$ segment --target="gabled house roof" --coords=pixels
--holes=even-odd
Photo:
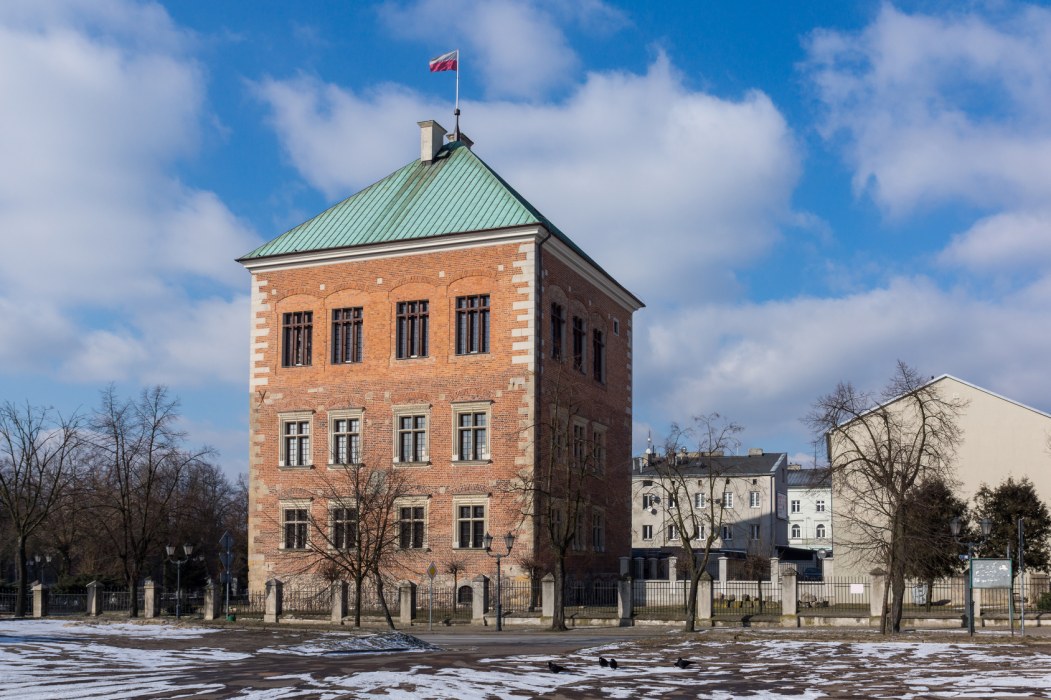
[[[788,453],[764,453],[759,455],[698,457],[690,455],[685,462],[674,467],[677,473],[687,476],[707,476],[713,473],[721,477],[738,477],[767,476],[773,474],[781,467],[787,465]],[[633,472],[633,479],[659,478],[670,469],[661,463],[651,464],[643,463],[640,459],[640,464],[637,470]]]
[[[805,468],[795,469],[793,468],[786,471],[786,482],[789,489],[827,489],[831,488],[831,473],[828,469],[820,468]]]

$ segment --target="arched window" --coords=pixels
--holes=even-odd
[[[793,524],[791,527],[791,538],[797,539],[801,537],[801,530],[799,524]]]
[[[457,600],[458,604],[471,604],[473,599],[473,588],[469,585],[461,585],[457,592]]]
[[[815,532],[817,538],[826,538],[826,529],[823,523],[816,526],[816,534]]]

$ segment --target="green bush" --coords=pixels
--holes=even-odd
[[[1044,592],[1039,598],[1037,602],[1037,609],[1042,610],[1051,611],[1051,592]]]

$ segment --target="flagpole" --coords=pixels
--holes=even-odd
[[[459,79],[460,69],[459,48],[456,51],[456,68],[455,105],[454,113],[455,119],[455,138],[458,142],[460,138],[459,118],[460,114],[459,103]]]

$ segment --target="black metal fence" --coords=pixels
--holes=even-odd
[[[781,611],[780,591],[778,586],[769,582],[745,581],[728,581],[718,583],[713,597],[712,610],[713,617],[739,617],[749,615],[780,615]]]
[[[688,601],[689,589],[689,581],[665,581],[653,580],[649,581],[632,581],[633,615],[638,618],[647,619],[685,619]]]
[[[617,614],[618,604],[617,582],[612,580],[596,580],[592,581],[568,581],[565,588],[564,609],[567,618],[613,617]]]
[[[260,591],[252,593],[246,592],[235,594],[231,593],[229,605],[229,614],[244,618],[262,618],[265,613],[265,592]]]
[[[506,614],[516,614],[538,612],[542,611],[542,587],[539,581],[534,582],[526,581],[514,581],[506,580],[502,582],[503,607]]]

